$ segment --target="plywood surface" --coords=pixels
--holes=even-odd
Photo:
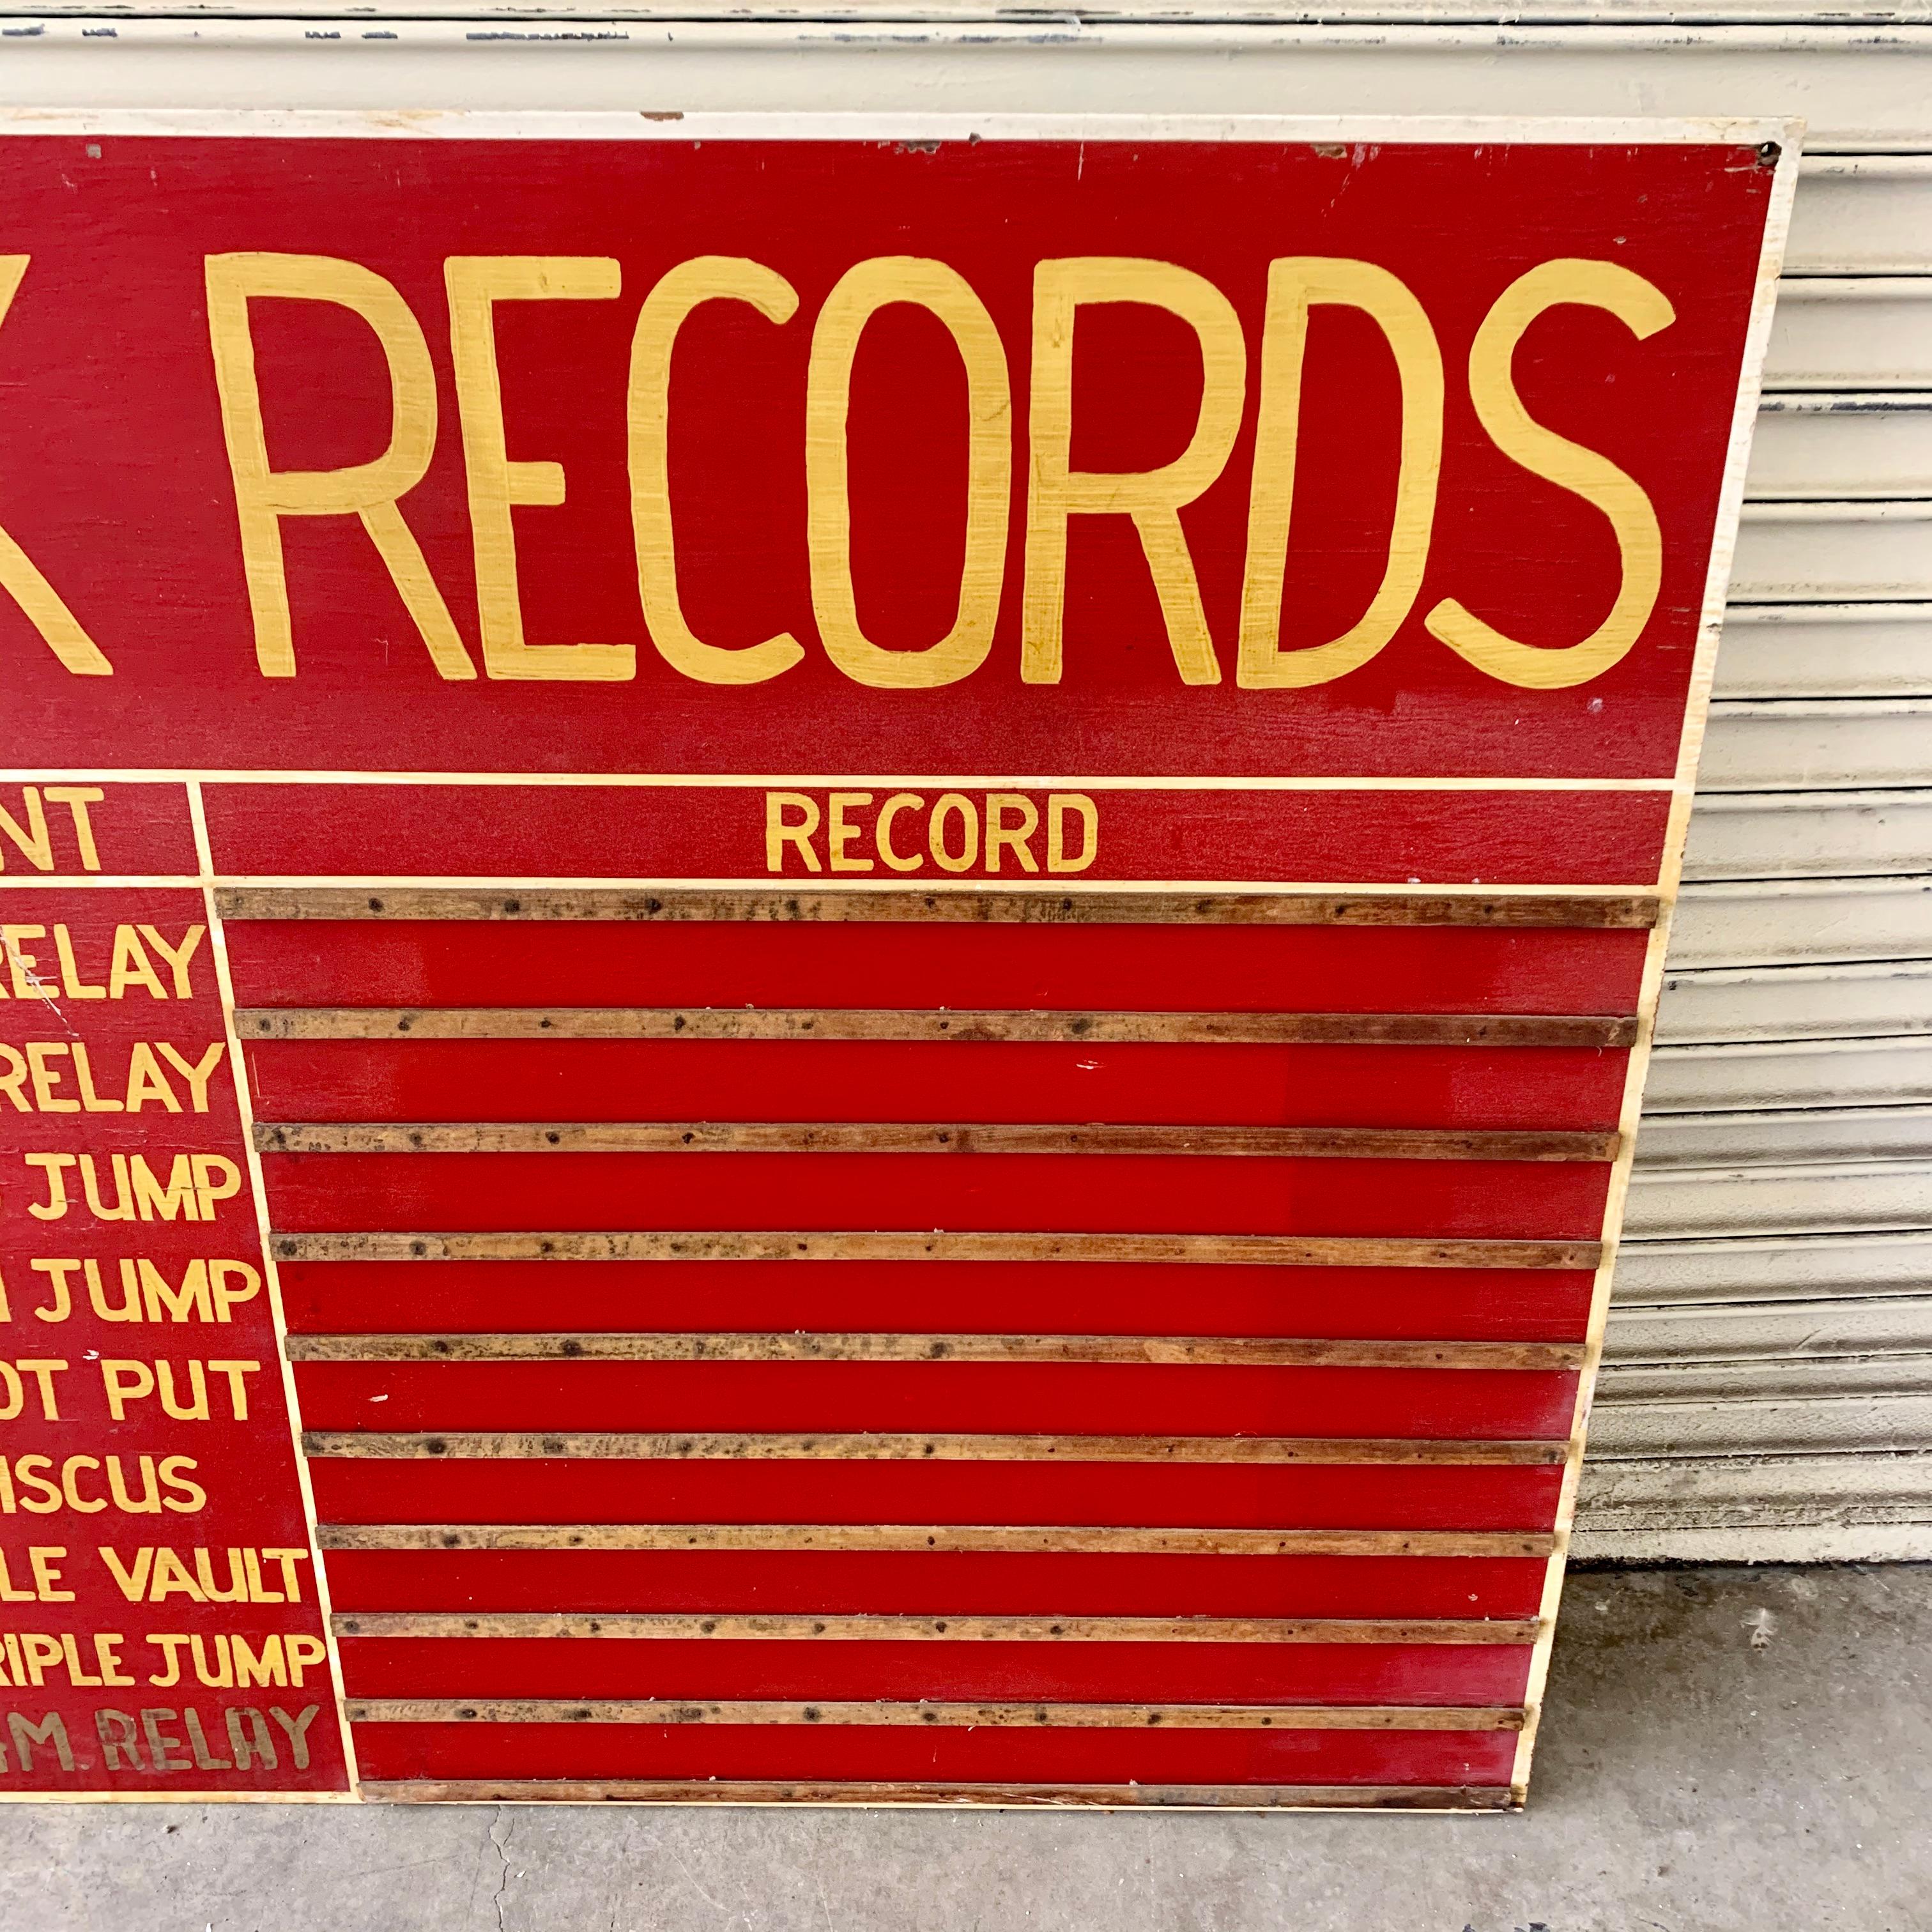
[[[1783,126],[1325,129],[1280,124],[1004,124],[877,136],[805,119],[712,130],[626,118],[560,127],[328,122],[0,134],[20,220],[0,351],[35,374],[10,431],[0,631],[40,761],[0,781],[1,1090],[10,1102],[6,1453],[8,1793],[1497,1808],[1523,1796],[1793,167]],[[1756,960],[1754,901],[1705,888],[1704,952]],[[114,551],[71,480],[76,447],[113,479]],[[146,363],[106,373],[72,348],[83,308],[98,338],[142,340]],[[106,284],[74,268],[77,230],[116,255]]]

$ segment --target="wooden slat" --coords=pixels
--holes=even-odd
[[[964,1124],[840,1123],[585,1123],[256,1124],[256,1146],[263,1152],[393,1154],[722,1152],[1099,1154],[1600,1162],[1616,1159],[1620,1138],[1617,1133],[1567,1130],[1456,1130],[1415,1128]]]
[[[1522,1730],[1526,1714],[1521,1707],[992,1703],[745,1700],[351,1699],[346,1707],[350,1723],[623,1725],[740,1725],[944,1728],[1239,1730],[1487,1732]]]
[[[1440,925],[1514,927],[1648,928],[1657,923],[1660,902],[1652,894],[1316,892],[1194,893],[1162,891],[1066,893],[1060,890],[830,890],[772,888],[549,889],[327,888],[302,886],[227,888],[216,893],[224,919],[858,922],[868,921],[1075,924]]]
[[[1534,1643],[1540,1630],[1538,1619],[1360,1619],[1203,1617],[873,1615],[827,1613],[428,1612],[416,1611],[336,1612],[331,1622],[336,1634],[345,1638],[482,1638],[655,1640],[1041,1642],[1122,1642],[1515,1646]]]
[[[1598,1242],[1221,1234],[1048,1234],[961,1231],[947,1232],[632,1230],[426,1233],[395,1232],[278,1232],[272,1238],[277,1259],[308,1262],[551,1260],[556,1262],[755,1260],[1186,1262],[1250,1265],[1594,1270],[1601,1257]]]
[[[1569,1371],[1582,1366],[1581,1345],[1504,1342],[1319,1340],[1072,1335],[910,1334],[871,1333],[564,1332],[545,1334],[381,1334],[290,1335],[285,1352],[292,1360],[339,1362],[500,1362],[502,1361],[1020,1363],[1186,1366],[1315,1366]]]
[[[883,1783],[704,1780],[374,1780],[364,1778],[358,1790],[366,1801],[401,1803],[697,1804],[950,1807],[980,1809],[1279,1810],[1282,1809],[1500,1811],[1518,1808],[1515,1793],[1504,1786],[1253,1785],[1214,1786],[994,1784],[957,1782]]]
[[[1265,1012],[1134,1012],[812,1009],[588,1007],[276,1008],[238,1009],[236,1031],[243,1040],[328,1041],[405,1039],[436,1040],[808,1040],[975,1043],[1408,1045],[1616,1048],[1634,1042],[1636,1022],[1632,1016]]]
[[[1388,1530],[1282,1530],[1184,1527],[1148,1528],[1080,1526],[835,1524],[322,1524],[316,1533],[325,1550],[440,1551],[724,1551],[1328,1556],[1540,1559],[1552,1553],[1555,1538],[1547,1533]]]
[[[807,1460],[941,1461],[1046,1461],[1202,1464],[1549,1466],[1564,1462],[1567,1445],[1558,1441],[1456,1442],[1411,1438],[845,1433],[800,1434],[708,1433],[313,1431],[303,1436],[304,1450],[311,1457],[386,1460]]]

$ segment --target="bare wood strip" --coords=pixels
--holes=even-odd
[[[1567,1445],[1558,1441],[1451,1442],[1420,1438],[1385,1439],[1218,1436],[828,1434],[446,1432],[439,1433],[311,1431],[303,1436],[305,1454],[318,1458],[514,1460],[854,1460],[891,1461],[1044,1461],[1240,1465],[1258,1464],[1531,1466],[1562,1463]]]
[[[224,919],[706,921],[1107,924],[1441,925],[1520,927],[1648,928],[1657,923],[1660,902],[1654,895],[1354,892],[1191,893],[1167,891],[1068,893],[1056,890],[830,891],[753,886],[721,888],[482,890],[432,888],[230,888],[218,890],[217,903]]]
[[[352,1723],[639,1725],[747,1725],[936,1728],[1245,1730],[1487,1732],[1521,1730],[1526,1718],[1522,1708],[1336,1706],[1239,1706],[928,1702],[638,1700],[369,1699],[350,1700],[346,1713]]]
[[[1216,1786],[1002,1784],[956,1783],[822,1783],[774,1780],[363,1780],[358,1790],[368,1801],[402,1803],[554,1802],[574,1804],[910,1806],[988,1809],[1272,1810],[1284,1809],[1502,1811],[1517,1808],[1514,1794],[1507,1786],[1252,1785]]]
[[[1538,1619],[1293,1619],[1262,1618],[799,1614],[724,1612],[455,1612],[394,1611],[338,1612],[331,1621],[338,1636],[350,1638],[510,1638],[638,1640],[665,1640],[1002,1642],[1127,1642],[1514,1646],[1533,1643],[1540,1628]]]
[[[1598,1242],[1215,1234],[1047,1234],[963,1232],[625,1231],[544,1232],[277,1233],[272,1244],[278,1259],[320,1262],[549,1260],[559,1262],[743,1260],[1052,1262],[1140,1263],[1190,1262],[1255,1265],[1594,1270],[1601,1257]]]
[[[341,1362],[499,1362],[502,1361],[1025,1363],[1118,1365],[1378,1367],[1550,1371],[1580,1368],[1585,1352],[1580,1345],[1504,1342],[1315,1340],[1071,1335],[903,1334],[869,1333],[564,1332],[546,1334],[296,1334],[287,1336],[285,1351],[292,1360]]]
[[[1189,1527],[1144,1528],[1081,1526],[696,1524],[471,1525],[324,1524],[317,1526],[320,1545],[326,1550],[442,1551],[640,1551],[877,1552],[1540,1558],[1550,1555],[1555,1539],[1550,1534],[1378,1530],[1278,1530]]]
[[[1088,1125],[612,1122],[609,1123],[256,1124],[255,1143],[262,1152],[410,1154],[673,1152],[953,1153],[1101,1154],[1606,1162],[1616,1159],[1620,1136],[1613,1132],[1091,1124]]]
[[[595,1007],[276,1008],[238,1009],[235,1024],[241,1038],[271,1040],[688,1040],[994,1043],[1004,1042],[1411,1045],[1611,1048],[1632,1044],[1636,1022],[1631,1016],[1266,1012],[1133,1012],[887,1010]]]

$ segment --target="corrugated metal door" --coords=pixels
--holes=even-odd
[[[1924,1556],[1932,1546],[1932,153],[1816,152],[1802,174],[1705,760],[1592,1437],[1593,1468],[1578,1553],[1705,1557]]]
[[[1701,1557],[1932,1556],[1932,4],[1918,0],[1805,14],[1781,0],[1680,8],[1667,0],[1530,0],[1490,13],[1432,0],[1334,0],[1316,26],[1291,5],[1141,4],[1022,20],[986,0],[749,9],[718,0],[625,5],[384,1],[338,19],[326,0],[283,0],[279,20],[232,0],[181,20],[41,13],[5,28],[9,98],[21,105],[646,110],[882,109],[1460,115],[1803,114],[1810,127],[1710,736],[1592,1443],[1577,1553]]]

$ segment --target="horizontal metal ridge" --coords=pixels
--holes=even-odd
[[[578,1804],[907,1806],[992,1809],[1274,1810],[1284,1809],[1504,1811],[1519,1802],[1510,1787],[1473,1786],[1061,1784],[936,1782],[898,1783],[794,1780],[374,1780],[364,1778],[358,1788],[368,1801],[397,1803],[550,1802]]]
[[[1805,155],[1801,160],[1800,173],[1803,178],[1858,178],[1890,179],[1932,179],[1932,155],[1904,152],[1874,154],[1820,152]],[[1929,19],[1922,2],[1920,5],[1899,8],[1892,16],[1894,24]]]
[[[1664,1169],[1745,1168],[1766,1163],[1802,1167],[1910,1159],[1932,1160],[1932,1106],[1909,1105],[1797,1108],[1755,1112],[1715,1111],[1706,1113],[1655,1114],[1646,1118],[1638,1136],[1636,1159],[1640,1173]]]
[[[1601,1261],[1598,1242],[1244,1234],[1052,1234],[974,1231],[943,1232],[641,1231],[406,1232],[277,1232],[270,1238],[276,1259],[313,1262],[548,1260],[557,1261],[760,1260],[1196,1262],[1245,1265],[1594,1270]]]
[[[1853,1511],[1817,1521],[1768,1508],[1745,1526],[1621,1516],[1579,1526],[1574,1548],[1580,1560],[1633,1562],[1648,1566],[1684,1562],[1726,1564],[1922,1562],[1932,1558],[1932,1525],[1922,1510],[1918,1520],[1873,1519]]]
[[[1922,872],[1932,865],[1932,790],[1891,787],[1862,790],[1705,791],[1699,795],[1684,860],[1685,878],[1693,880],[1897,876]],[[1821,776],[1832,785],[1857,773],[1858,760],[1855,753],[1834,762]],[[1775,779],[1780,776],[1766,769],[1778,757],[1778,746],[1767,745],[1757,763],[1762,776]],[[1922,748],[1919,762],[1932,773],[1932,748]],[[1782,720],[1774,720],[1774,738],[1787,741]],[[1783,777],[1796,780],[1810,776],[1786,766]],[[1816,744],[1832,735],[1827,722]]]
[[[1932,1360],[1932,1293],[1852,1298],[1823,1294],[1814,1298],[1619,1307],[1613,1312],[1606,1340],[1606,1368],[1686,1370],[1693,1376],[1720,1367],[1764,1364],[1801,1376],[1808,1364],[1818,1364],[1828,1378],[1834,1364],[1850,1359],[1870,1368],[1893,1354],[1913,1358],[1898,1380],[1924,1380],[1927,1363]],[[1832,1393],[1829,1382],[1821,1376],[1819,1393]]]
[[[1911,390],[1862,390],[1851,386],[1826,390],[1789,391],[1766,394],[1760,399],[1760,412],[1776,415],[1886,415],[1932,412],[1932,392]],[[1922,292],[1932,300],[1932,285]]]
[[[1932,880],[1906,876],[1887,878],[1786,879],[1769,881],[1706,880],[1684,888],[1672,935],[1676,969],[1905,960],[1932,957]],[[1927,733],[1932,736],[1932,715],[1928,715]]]
[[[1633,1239],[1923,1231],[1932,1228],[1932,1159],[1921,1151],[1904,1158],[1773,1165],[1770,1160],[1726,1166],[1645,1167],[1635,1172],[1626,1205],[1625,1230]]]
[[[1636,1022],[1630,1016],[1358,1013],[983,1011],[713,1008],[286,1008],[238,1009],[236,1031],[244,1040],[804,1040],[989,1042],[1497,1045],[1625,1047],[1634,1042]]]
[[[1741,520],[1747,524],[1774,523],[1915,523],[1932,520],[1932,500],[1915,497],[1901,498],[1789,498],[1744,503],[1740,510]]]
[[[1658,922],[1660,901],[1649,895],[1354,892],[1188,893],[1165,891],[958,890],[722,888],[481,890],[422,887],[383,888],[244,887],[218,890],[219,914],[229,920],[614,920],[629,921],[906,921],[962,922],[1450,925],[1646,928]]]
[[[1600,1417],[1632,1406],[1699,1404],[1706,1407],[1698,1430],[1720,1430],[1728,1406],[1816,1403],[1822,1412],[1839,1404],[1920,1400],[1932,1395],[1932,1351],[1923,1337],[1917,1347],[1858,1354],[1797,1354],[1732,1360],[1616,1364],[1606,1366],[1599,1382],[1596,1401]]]
[[[1808,1385],[1805,1394],[1729,1398],[1696,1384],[1680,1371],[1670,1372],[1682,1378],[1682,1393],[1641,1400],[1618,1397],[1615,1390],[1594,1411],[1589,1451],[1598,1463],[1674,1458],[1688,1462],[1777,1455],[1868,1454],[1883,1456],[1932,1450],[1932,1391],[1898,1390],[1895,1379],[1881,1393],[1838,1393]]]
[[[1330,1705],[1293,1706],[1167,1704],[757,1700],[350,1698],[344,1708],[350,1723],[709,1726],[730,1725],[940,1728],[1249,1730],[1489,1732],[1522,1730],[1526,1719],[1522,1707]]]
[[[1640,1320],[1646,1309],[1672,1305],[1707,1306],[1767,1302],[1767,1320],[1775,1316],[1775,1304],[1826,1298],[1880,1301],[1922,1292],[1932,1277],[1932,1232],[1659,1240],[1623,1243],[1615,1276],[1616,1300]]]
[[[1815,627],[1852,622],[1874,626],[1893,624],[1918,626],[1932,617],[1932,611],[1924,602],[1904,600],[1867,602],[1821,600],[1806,604],[1739,602],[1727,605],[1724,620],[1725,628]],[[1912,285],[1932,300],[1932,276]],[[1862,289],[1872,285],[1862,282],[1855,285]]]
[[[1810,720],[1827,722],[1857,719],[1932,717],[1932,698],[1903,695],[1873,698],[1858,695],[1715,698],[1709,706],[1710,715],[1715,718]],[[1846,502],[1831,507],[1849,512],[1887,506]],[[1927,519],[1932,519],[1932,500],[1913,506]]]
[[[1865,304],[1903,300],[1932,299],[1932,275],[1912,271],[1894,269],[1847,272],[1821,270],[1784,274],[1779,281],[1779,298],[1781,302],[1808,302]],[[1897,165],[1923,161],[1927,156],[1902,153],[1893,155],[1873,154],[1831,158],[1842,163],[1872,160]]]
[[[521,1552],[723,1550],[727,1551],[1311,1556],[1543,1558],[1552,1553],[1555,1539],[1550,1533],[1376,1529],[1263,1529],[1194,1527],[1143,1528],[1080,1525],[810,1524],[775,1523],[407,1524],[324,1522],[316,1531],[320,1547],[332,1550]]]
[[[110,16],[68,2],[33,16],[75,43],[98,16],[118,20],[136,49],[185,40],[220,45],[253,26],[268,44],[314,32],[318,21],[363,28],[379,22],[407,44],[445,45],[484,20],[501,22],[503,34],[530,42],[641,37],[614,31],[638,21],[668,22],[705,45],[788,51],[834,36],[867,46],[916,28],[920,46],[1037,44],[1040,29],[1111,47],[1202,46],[1218,56],[1244,50],[1365,48],[1379,56],[1412,36],[1422,50],[1682,54],[1686,50],[1878,56],[1918,51],[1928,16],[1921,0],[1828,7],[1812,0],[1712,0],[1685,6],[1664,0],[1266,0],[1251,8],[1221,0],[1126,0],[1104,10],[1006,7],[992,0],[826,0],[808,9],[765,1],[732,8],[727,0],[612,0],[597,8],[545,4],[518,9],[502,0],[473,0],[453,14],[418,3],[346,13],[333,0],[295,0],[272,16],[256,14],[244,0],[221,0],[184,17],[159,10]],[[1882,142],[1825,136],[1823,152],[1804,160],[1844,166]],[[1604,116],[1610,106],[1599,93],[1582,106],[1550,104],[1541,92],[1513,112]],[[36,116],[64,128],[80,111],[44,109]],[[1283,112],[1264,95],[1262,108],[1228,106],[1228,112]],[[1776,125],[1784,117],[1750,116],[1754,129]],[[707,134],[717,123],[701,110],[696,123]],[[1690,110],[1654,104],[1652,112],[1688,115]],[[1415,112],[1414,86],[1397,94]],[[139,110],[120,112],[143,131]],[[1736,102],[1711,106],[1738,117]],[[1337,104],[1332,93],[1317,98],[1331,110]],[[933,117],[900,116],[922,127]]]
[[[334,1632],[341,1637],[526,1638],[620,1640],[894,1641],[1204,1642],[1515,1646],[1535,1642],[1542,1628],[1538,1619],[1360,1619],[1083,1616],[743,1613],[734,1612],[571,1613],[568,1612],[387,1611],[337,1612],[331,1619]]]
[[[1932,1032],[1932,962],[1884,961],[1667,970],[1658,1017],[1658,1038],[1667,1047],[1765,1045],[1894,1038]]]
[[[1888,1106],[1932,1106],[1932,1028],[1899,1033],[1873,1032],[1792,1040],[1769,1039],[1660,1047],[1652,1058],[1645,1118]]]
[[[518,7],[504,0],[469,0],[458,8],[380,0],[350,20],[405,28],[436,24],[453,16],[464,24],[494,20],[512,21],[536,37],[619,23],[662,20],[684,28],[725,21],[798,26],[832,25],[859,30],[922,25],[934,30],[980,27],[1009,30],[1020,26],[1190,28],[1211,32],[1256,26],[1314,30],[1323,36],[1359,28],[1400,27],[1461,43],[1472,32],[1486,44],[1588,46],[1599,37],[1618,49],[1635,45],[1666,47],[1718,28],[1756,30],[1787,44],[1856,47],[1882,32],[1932,22],[1928,0],[1849,0],[1834,6],[1809,0],[1110,0],[1110,4],[1052,12],[1046,4],[1022,8],[992,0],[818,0],[808,8],[776,0],[735,4],[718,0],[605,0],[594,7],[554,0]],[[1844,171],[1869,160],[1911,162],[1916,155],[1844,156],[1829,152],[1802,158],[1800,179]],[[260,18],[247,0],[208,0],[190,17],[211,33],[224,22]],[[341,20],[344,10],[333,0],[284,0],[273,22]],[[32,17],[94,20],[98,5],[65,1]],[[129,11],[143,26],[178,26],[170,8],[150,3]]]
[[[1510,1370],[1576,1370],[1585,1353],[1580,1345],[1539,1342],[1045,1334],[835,1333],[723,1333],[702,1332],[290,1334],[284,1352],[298,1363],[476,1363],[515,1361],[999,1363]]]
[[[1844,1453],[1708,1454],[1588,1462],[1582,1478],[1582,1509],[1598,1528],[1666,1522],[1721,1528],[1759,1523],[1908,1522],[1932,1521],[1932,1454],[1877,1451],[1854,1448]]]
[[[1726,699],[1752,697],[1921,696],[1932,694],[1932,656],[1925,646],[1932,634],[1932,604],[1921,602],[1738,604],[1727,609],[1717,690]],[[1927,278],[1928,297],[1932,297],[1932,278]]]
[[[1620,1146],[1616,1132],[1559,1130],[1462,1130],[1417,1128],[1027,1124],[629,1122],[256,1124],[255,1144],[262,1152],[315,1153],[736,1152],[1112,1154],[1556,1162],[1612,1162]]]
[[[825,1432],[808,1433],[556,1432],[305,1432],[304,1452],[314,1458],[448,1460],[706,1460],[1040,1461],[1222,1465],[1549,1466],[1565,1461],[1568,1444],[1558,1440],[1462,1441],[1400,1438]]]

